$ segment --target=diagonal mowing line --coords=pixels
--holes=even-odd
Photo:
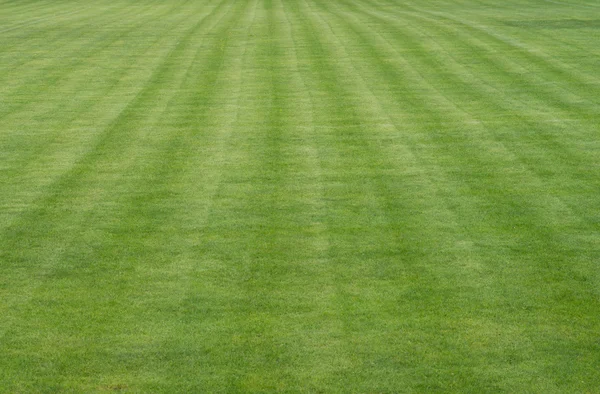
[[[46,209],[50,206],[56,205],[58,200],[63,196],[63,188],[74,182],[81,177],[83,172],[93,167],[89,162],[99,147],[107,141],[111,134],[117,131],[119,124],[137,104],[151,84],[147,82],[141,90],[133,97],[112,122],[96,143],[96,148],[91,150],[87,155],[74,164],[70,170],[53,183],[52,188],[55,192],[45,195],[35,202],[35,209],[30,211],[25,217],[21,216],[18,221],[12,223],[1,232],[5,234],[23,232],[27,233],[27,228],[24,224],[33,218],[38,211]],[[35,294],[35,288],[42,286],[43,282],[35,281],[30,281],[28,286],[20,291],[21,296],[26,291],[26,295],[21,297],[18,303],[22,305],[30,301]],[[46,264],[38,268],[39,277],[44,277],[53,268],[47,263],[56,258],[64,250],[53,245],[55,256],[45,255]],[[210,14],[200,19],[186,34],[187,39],[193,39],[196,32],[203,27],[213,13],[217,13],[221,7],[215,7]],[[180,40],[178,45],[173,47],[165,57],[172,58],[178,48],[182,48],[186,40]],[[153,73],[151,79],[160,78],[161,70],[169,68],[163,63]],[[102,197],[112,192],[112,190],[105,190],[102,194],[93,194],[94,201],[98,201]],[[73,231],[65,244],[73,243],[78,235]],[[4,336],[11,325],[10,323],[0,331],[0,337]],[[91,211],[80,217],[79,222],[84,223]],[[13,234],[11,238],[18,246],[20,239]],[[223,6],[229,2],[223,0],[219,4]],[[5,252],[10,252],[11,247],[6,246]],[[219,23],[214,23],[211,28],[217,28]],[[48,240],[54,244],[56,240]],[[6,308],[13,304],[7,303]],[[59,224],[55,223],[54,228]],[[67,220],[66,216],[63,220]]]
[[[522,157],[521,157],[503,141],[494,137],[494,141],[500,150],[504,152],[504,154],[509,156],[510,160],[519,163],[519,167],[527,170],[528,177],[529,179],[528,184],[536,185],[539,190],[544,190],[544,186],[537,173],[531,167],[526,165]],[[555,197],[552,201],[546,202],[550,205],[547,207],[554,207],[550,210],[564,213],[568,216],[579,216],[563,201]],[[349,25],[352,18],[348,14],[344,14],[344,16],[339,17]],[[462,112],[467,116],[471,117],[468,113],[457,106],[453,104],[455,109],[456,110]],[[478,124],[481,122],[476,122],[476,119],[472,119],[472,124]],[[451,97],[447,97],[448,102],[454,103]],[[438,96],[445,96],[444,92],[439,92]],[[389,48],[393,51],[393,45],[389,44]],[[579,217],[580,223],[583,223],[583,218]]]
[[[61,64],[59,68],[55,63],[37,71],[27,80],[17,79],[18,83],[14,85],[14,81],[8,81],[7,85],[12,89],[4,92],[5,97],[9,98],[18,94],[21,90],[31,88],[35,82],[40,83],[36,79],[41,79],[45,82],[42,86],[38,86],[35,92],[35,100],[24,100],[18,101],[11,106],[8,101],[5,108],[0,107],[0,120],[4,119],[8,116],[28,106],[35,106],[44,100],[45,95],[41,93],[49,92],[53,88],[60,85],[65,79],[69,78],[72,71],[72,67],[85,65],[87,59],[96,55],[100,51],[109,47],[115,42],[126,38],[146,23],[162,18],[170,11],[166,10],[165,13],[160,13],[149,18],[145,13],[137,13],[135,17],[132,21],[137,21],[134,25],[130,27],[120,35],[116,35],[110,31],[105,31],[103,35],[95,37],[95,45],[90,45],[84,41],[74,48],[69,47],[70,51],[63,54],[68,60],[67,64]],[[15,69],[22,67],[33,59],[27,59],[24,63],[18,64]],[[64,45],[71,45],[71,41]],[[112,39],[105,39],[110,36]]]
[[[81,8],[71,11],[60,13],[54,13],[51,15],[41,17],[22,22],[15,26],[11,26],[11,27],[0,30],[0,34],[35,25],[48,20],[55,20],[58,18],[62,18],[66,16],[69,16],[77,14],[91,8],[91,6],[84,7],[82,6]]]
[[[92,129],[98,129],[105,120],[96,120],[91,111],[100,106],[106,106],[108,101],[112,105],[112,98],[110,97],[99,101],[93,100],[83,100],[77,107],[80,111],[73,113],[69,119],[63,124],[64,129],[53,137],[47,144],[41,145],[33,151],[22,165],[12,169],[11,173],[22,172],[25,179],[30,179],[29,174],[35,171],[41,166],[44,166],[44,161],[53,160],[47,165],[50,169],[54,168],[60,161],[53,157],[52,154],[66,154],[64,144],[60,144],[60,138],[65,134],[67,130],[72,131],[76,128],[82,128],[82,124],[87,125]],[[50,184],[56,180],[55,177],[50,176],[41,183],[35,185],[31,185],[30,189],[34,186],[37,191],[34,196],[28,195],[25,198],[23,192],[12,196],[13,201],[19,201],[18,205],[24,207],[28,205],[44,192]],[[165,34],[162,38],[158,38],[146,49],[146,53],[165,43],[170,37]],[[105,94],[120,87],[126,86],[126,82],[120,83],[117,81]],[[120,75],[121,77],[137,70],[137,67],[123,69]],[[77,137],[83,139],[86,135],[91,135],[92,131],[82,130]],[[193,14],[187,16],[185,20],[192,20],[196,18]],[[114,122],[114,119],[106,118],[107,123]],[[113,116],[110,111],[106,111],[109,116]],[[176,45],[168,50],[173,51]],[[122,99],[128,96],[121,94]],[[23,183],[18,187],[23,188]],[[118,114],[113,114],[117,118]],[[80,139],[74,140],[80,142]],[[60,147],[60,151],[56,150]]]

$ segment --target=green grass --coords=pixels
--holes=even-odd
[[[525,393],[600,392],[600,3],[592,0],[155,0],[1,0],[0,9],[0,392],[485,392]]]

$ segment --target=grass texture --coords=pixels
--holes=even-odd
[[[399,392],[522,393],[600,392],[600,3],[590,0],[96,0],[0,0],[0,392]]]

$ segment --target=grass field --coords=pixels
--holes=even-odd
[[[600,3],[591,0],[109,0],[0,0],[0,392],[413,392],[600,393]]]

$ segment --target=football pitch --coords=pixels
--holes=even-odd
[[[587,0],[0,0],[0,392],[317,392],[600,393],[600,2]]]

